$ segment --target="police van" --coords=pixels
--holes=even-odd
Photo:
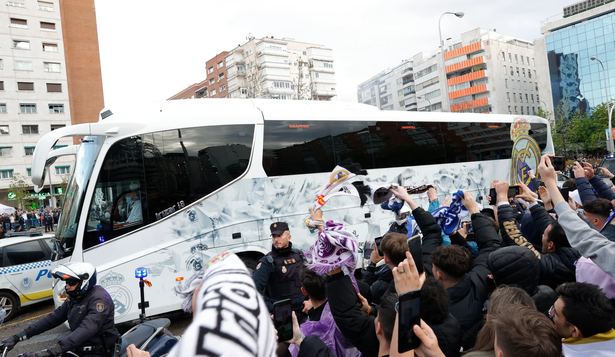
[[[253,270],[259,259],[271,249],[270,224],[283,221],[289,225],[294,247],[305,250],[316,240],[316,233],[306,228],[304,222],[322,185],[329,181],[333,169],[346,159],[358,164],[370,174],[362,178],[366,185],[378,186],[393,182],[408,186],[431,184],[436,187],[441,200],[460,189],[469,192],[485,205],[490,183],[495,179],[529,183],[529,170],[536,170],[542,154],[553,154],[553,147],[548,120],[538,117],[489,114],[385,111],[364,104],[336,102],[224,99],[201,99],[157,103],[138,107],[134,112],[114,113],[102,112],[99,122],[69,126],[48,133],[37,142],[32,161],[31,178],[37,190],[42,189],[46,173],[56,156],[76,155],[75,166],[69,183],[56,233],[56,262],[85,261],[97,267],[99,284],[105,288],[114,300],[116,323],[138,319],[140,291],[134,274],[136,268],[147,267],[152,286],[147,292],[151,315],[179,309],[181,300],[173,291],[178,282],[202,269],[208,260],[226,250],[235,253]],[[358,197],[332,199],[324,208],[324,217],[344,224],[362,243],[379,236],[390,224],[393,214],[370,202],[362,206]],[[64,137],[83,137],[80,145],[54,150],[57,141]],[[58,282],[54,288],[54,302],[60,306],[64,282]],[[426,194],[414,197],[418,204],[428,204]]]
[[[52,239],[48,236],[8,238],[0,240],[0,309],[4,309],[7,313],[7,319],[14,317],[19,308],[48,299],[52,298],[52,285],[51,270],[56,264],[51,261],[53,246]]]

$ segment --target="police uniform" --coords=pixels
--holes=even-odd
[[[57,340],[64,354],[70,350],[81,356],[99,356],[103,357],[112,356],[113,350],[119,337],[119,333],[114,324],[114,317],[115,309],[114,304],[108,292],[102,286],[96,285],[82,296],[74,300],[71,296],[58,308],[48,315],[25,329],[27,337],[36,335],[56,327],[68,320],[71,334]]]
[[[291,299],[293,309],[297,313],[301,312],[306,297],[301,290],[300,270],[304,263],[304,257],[301,251],[292,247],[292,243],[290,242],[288,248],[276,249],[273,245],[271,251],[259,260],[258,264],[253,274],[253,279],[258,290],[261,293],[270,312],[273,313],[273,303],[286,299]],[[275,222],[270,227],[272,235],[280,235],[289,229],[288,225],[283,222]],[[268,287],[269,297],[265,293],[265,287]]]

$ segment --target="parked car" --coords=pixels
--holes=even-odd
[[[7,311],[7,320],[14,317],[19,308],[48,299],[52,299],[52,280],[51,273],[52,267],[51,256],[53,245],[50,236],[34,237],[5,238],[0,240],[0,308]]]
[[[615,173],[615,155],[607,155],[607,156],[603,158],[599,165],[599,167],[604,167],[608,169],[611,173]],[[608,177],[600,172],[598,172],[598,174],[608,186],[612,186],[612,182],[609,177]]]

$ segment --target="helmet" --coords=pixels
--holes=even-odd
[[[97,284],[97,275],[95,267],[92,264],[83,262],[68,262],[70,263],[63,264],[53,269],[52,274],[55,278],[65,281],[70,281],[77,282],[77,287],[72,291],[67,291],[67,295],[77,298],[84,295]]]

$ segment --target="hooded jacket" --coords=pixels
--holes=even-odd
[[[367,267],[363,274],[363,281],[371,285],[370,290],[372,302],[379,305],[381,299],[389,289],[393,280],[392,270],[385,264],[379,267]]]
[[[516,286],[526,291],[533,299],[537,309],[546,315],[558,297],[557,293],[550,287],[543,285],[539,285],[540,271],[540,263],[536,256],[528,249],[518,246],[510,246],[498,250],[492,253],[489,257],[489,267],[492,273],[494,280],[497,285],[507,285]]]

